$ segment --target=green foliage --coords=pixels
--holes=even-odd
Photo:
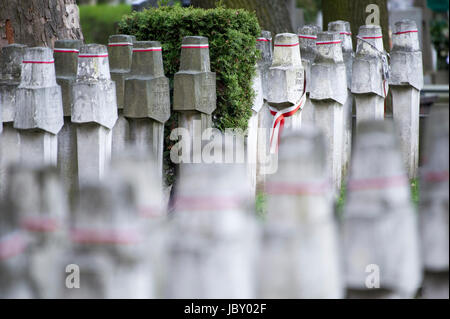
[[[412,201],[415,207],[418,207],[419,199],[419,183],[417,178],[413,179],[412,179],[410,183],[411,187],[411,195]]]
[[[431,40],[436,50],[437,54],[437,58],[438,69],[448,69],[449,67],[447,63],[446,64],[446,59],[449,53],[449,28],[448,19],[435,19],[430,22],[431,27],[430,30],[431,36]]]
[[[119,32],[136,36],[137,40],[153,40],[160,41],[162,45],[165,75],[172,80],[174,75],[179,70],[180,48],[183,37],[196,35],[208,37],[210,50],[211,70],[217,74],[217,108],[213,115],[214,126],[222,130],[226,128],[237,128],[246,129],[248,120],[251,115],[251,110],[254,93],[251,86],[251,79],[255,71],[255,65],[260,55],[256,47],[256,39],[260,34],[260,28],[254,14],[241,9],[229,9],[221,8],[209,9],[183,8],[179,6],[168,7],[151,8],[140,12],[134,12],[130,15],[125,16],[119,23]]]
[[[253,13],[240,9],[228,9],[221,7],[211,9],[183,8],[179,5],[173,6],[161,6],[157,8],[150,8],[141,12],[135,12],[124,17],[119,24],[119,33],[135,35],[138,41],[152,40],[162,42],[164,70],[172,88],[174,74],[179,70],[180,50],[183,36],[206,36],[209,40],[211,71],[216,72],[217,107],[213,114],[213,125],[222,131],[227,128],[238,128],[245,131],[251,114],[251,110],[254,93],[252,87],[252,77],[255,72],[255,65],[261,54],[256,48],[256,39],[260,34],[260,28],[256,17]],[[164,167],[166,174],[166,183],[170,186],[174,181],[175,169],[174,165],[170,160],[170,149],[174,142],[169,139],[171,130],[177,126],[177,112],[172,112],[171,118],[165,124],[165,136]]]
[[[79,5],[80,15],[80,21],[85,43],[94,43],[107,44],[108,38],[110,35],[117,34],[118,22],[125,15],[131,13],[131,6],[124,4],[113,6],[106,4],[102,4],[98,5]]]

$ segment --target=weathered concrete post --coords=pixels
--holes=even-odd
[[[348,298],[413,298],[421,282],[421,270],[418,239],[417,218],[411,203],[409,181],[403,166],[397,138],[392,121],[373,120],[360,123],[353,153],[347,190],[347,198],[344,210],[343,223],[341,228],[343,239],[345,276]]]
[[[167,232],[166,207],[167,202],[164,202],[162,190],[162,181],[157,166],[150,153],[147,153],[135,148],[127,148],[122,156],[118,156],[113,159],[111,167],[111,171],[119,175],[131,186],[135,199],[138,216],[141,220],[144,232],[144,239],[146,243],[146,252],[151,263],[150,268],[154,275],[154,291],[156,299],[164,297],[164,285],[166,266],[164,257],[165,247],[165,241]]]
[[[344,63],[346,68],[347,88],[347,99],[343,106],[343,119],[344,127],[343,145],[342,174],[343,180],[347,175],[351,155],[352,133],[352,120],[353,98],[351,93],[352,73],[352,68],[354,56],[351,34],[350,22],[344,21],[335,21],[328,24],[328,30],[330,31],[339,32],[341,39],[342,51]]]
[[[343,59],[340,36],[338,32],[319,32],[317,36],[317,54],[314,63],[311,67],[311,74],[312,72],[310,99],[314,106],[315,118],[315,125],[324,132],[327,148],[327,163],[326,167],[332,177],[334,188],[337,192],[341,186],[342,170],[343,124],[343,106],[347,99],[346,70]]]
[[[73,100],[73,96],[72,87],[75,82],[76,78],[79,51],[82,44],[81,40],[56,40],[54,51],[56,81],[61,86],[64,118],[64,124],[58,135],[57,165],[59,169],[66,189],[71,199],[78,187],[78,178],[76,130],[76,126],[72,124],[71,119]]]
[[[187,129],[191,133],[190,152],[194,158],[190,161],[198,162],[197,157],[199,153],[198,146],[201,146],[201,135],[204,130],[212,126],[212,122],[211,113],[216,109],[216,73],[210,71],[209,47],[207,38],[199,36],[189,36],[183,38],[181,48],[180,71],[175,74],[174,79],[174,100],[173,110],[179,112],[178,117],[179,127]]]
[[[110,67],[111,80],[115,82],[118,112],[118,118],[115,125],[112,130],[112,156],[114,157],[122,152],[126,146],[129,138],[129,123],[123,115],[123,109],[125,104],[124,100],[125,94],[125,79],[129,74],[132,64],[133,42],[134,44],[133,37],[126,35],[111,35],[108,40],[109,67]]]
[[[141,223],[138,217],[132,189],[129,184],[116,176],[108,176],[108,180],[92,182],[88,181],[80,186],[80,196],[72,220],[70,232],[70,247],[67,254],[63,259],[63,265],[78,265],[82,280],[78,289],[68,289],[62,286],[60,294],[63,298],[153,298],[153,286],[152,271],[149,265]],[[61,266],[62,282],[67,275]]]
[[[269,177],[266,187],[267,199],[267,213],[261,250],[261,258],[258,263],[259,268],[258,289],[260,298],[341,298],[343,294],[343,288],[341,278],[336,223],[333,213],[333,199],[331,195],[330,173],[326,170],[326,149],[323,135],[318,129],[307,124],[300,131],[292,132],[286,132],[282,139],[279,153],[279,167],[277,172]]]
[[[261,37],[257,39],[257,44],[258,48],[261,53],[261,58],[258,62],[258,67],[261,77],[263,102],[262,106],[258,111],[257,153],[256,164],[256,192],[260,192],[264,190],[265,174],[265,168],[270,148],[270,131],[273,120],[267,101],[268,88],[270,84],[269,73],[269,69],[272,64],[272,58],[273,54],[272,49],[272,37],[270,31],[262,31]]]
[[[6,191],[4,200],[0,201],[0,292],[0,299],[19,298],[32,298],[36,297],[30,279],[29,257],[27,253],[27,249],[29,242],[25,232],[19,226],[19,217],[12,202],[8,197],[11,192]]]
[[[357,44],[356,53],[352,69],[352,75],[351,90],[355,98],[356,120],[357,124],[363,120],[380,119],[384,119],[384,105],[388,90],[388,69],[387,58],[384,52],[381,28],[376,25],[364,25],[359,27],[359,32],[357,38]]]
[[[0,156],[0,200],[4,196],[6,189],[8,175],[7,170],[8,165],[19,160],[19,144],[20,140],[18,131],[13,128],[14,119],[16,107],[16,91],[21,79],[22,64],[24,49],[26,46],[18,44],[11,44],[0,49],[0,127]]]
[[[418,30],[414,21],[410,20],[403,20],[396,23],[393,35],[393,47],[391,51],[391,73],[389,84],[392,89],[393,118],[396,124],[399,128],[403,159],[410,178],[417,178],[419,151],[419,126],[420,92],[423,86],[422,54],[419,47]]]
[[[300,45],[300,49],[302,61],[302,64],[305,70],[306,84],[306,100],[304,108],[302,110],[302,123],[309,123],[310,125],[314,125],[314,106],[309,99],[311,83],[311,67],[313,63],[316,56],[317,48],[316,46],[317,34],[320,30],[318,26],[314,25],[306,25],[298,29],[298,36]]]
[[[254,214],[248,211],[251,195],[247,179],[241,177],[245,175],[245,164],[201,163],[203,164],[181,164],[180,173],[174,205],[175,209],[169,230],[168,247],[167,285],[166,298],[251,298],[255,297],[254,286],[255,253],[257,252]],[[232,152],[232,144],[223,143],[218,139],[210,143],[215,151],[218,147],[219,151]],[[234,183],[238,178],[240,183]],[[197,187],[192,187],[194,182]]]
[[[58,288],[61,284],[60,279],[57,275],[59,265],[58,260],[64,248],[66,231],[65,226],[67,219],[68,208],[66,199],[66,195],[56,167],[29,165],[14,165],[11,169],[11,177],[9,189],[9,199],[13,205],[15,213],[19,216],[21,227],[27,231],[30,240],[28,250],[30,273],[30,279],[36,290],[36,298],[58,298]]]
[[[268,90],[267,98],[271,113],[273,117],[270,150],[272,154],[276,153],[279,140],[282,133],[283,127],[297,129],[301,127],[301,110],[304,106],[306,97],[305,92],[305,75],[301,60],[298,37],[296,34],[290,33],[276,34],[274,45],[274,52],[272,65],[269,71],[270,84]]]
[[[133,52],[133,59],[131,71],[125,81],[125,98],[123,114],[128,120],[130,127],[130,143],[145,151],[151,151],[155,159],[160,178],[162,178],[163,168],[164,123],[170,118],[170,105],[169,80],[164,75],[161,44],[156,41],[139,41],[134,43]]]
[[[55,70],[52,49],[43,47],[25,48],[22,64],[22,72],[21,81],[16,92],[16,111],[14,121],[14,128],[19,129],[20,139],[20,160],[23,162],[29,162],[53,165],[56,166],[57,162],[57,135],[64,123],[61,87],[56,83]]]
[[[420,173],[420,209],[419,213],[421,236],[422,257],[425,270],[422,293],[423,298],[449,298],[449,113],[448,106],[437,107],[433,106],[426,124],[425,146],[423,162]]]
[[[81,46],[78,62],[77,77],[73,87],[73,106],[71,119],[73,123],[77,123],[77,141],[78,175],[79,184],[88,179],[93,178],[101,179],[109,162],[111,155],[111,131],[117,119],[117,108],[115,88],[115,84],[111,80],[109,70],[107,50],[105,46],[96,44],[90,44]]]

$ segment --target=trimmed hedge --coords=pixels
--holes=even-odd
[[[107,44],[109,35],[117,34],[118,23],[124,15],[131,13],[131,6],[124,4],[113,6],[106,4],[102,4],[98,5],[79,5],[81,27],[84,37],[84,43],[94,43]]]
[[[183,37],[196,35],[208,37],[210,50],[211,71],[216,72],[217,76],[217,107],[213,114],[213,125],[220,130],[227,128],[239,128],[245,130],[251,114],[252,101],[254,95],[251,80],[255,70],[255,65],[260,56],[256,46],[256,39],[260,34],[260,28],[255,14],[241,9],[227,9],[222,7],[211,9],[184,8],[178,5],[170,7],[151,8],[140,12],[134,12],[130,15],[125,16],[119,23],[119,33],[135,35],[138,41],[153,40],[160,41],[162,45],[165,75],[172,81],[174,75],[179,69],[180,50]]]

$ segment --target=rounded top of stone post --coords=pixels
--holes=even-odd
[[[272,66],[287,65],[301,65],[301,58],[299,46],[299,42],[298,35],[291,33],[282,33],[275,36],[274,45],[274,54]]]
[[[328,24],[328,30],[330,31],[339,32],[342,42],[342,50],[345,52],[349,51],[353,51],[353,48],[351,36],[352,35],[351,30],[350,24],[348,21],[338,20],[337,21],[333,21]]]
[[[22,64],[22,72],[21,81],[19,86],[23,88],[27,88],[31,87],[35,88],[40,87],[48,87],[56,85],[55,69],[53,55],[53,50],[47,47],[33,47],[31,48],[25,48]]]
[[[131,68],[130,75],[145,75],[155,77],[164,76],[163,62],[162,55],[162,49],[160,41],[135,41],[133,48],[133,53],[132,64]]]
[[[97,44],[86,44],[81,46],[79,56],[78,54],[78,59],[77,80],[90,81],[106,80],[110,80],[109,64],[108,57],[107,47],[105,45]]]
[[[416,23],[413,20],[405,19],[395,23],[393,35],[393,46],[392,51],[416,51],[420,50],[419,39],[419,35]]]
[[[306,25],[302,27],[298,28],[298,35],[300,46],[301,55],[302,59],[306,60],[313,61],[316,55],[317,48],[316,47],[317,33],[320,32],[320,28],[316,25],[310,25]]]
[[[73,51],[74,53],[78,53],[81,46],[82,45],[82,41],[81,40],[71,39],[64,39],[60,40],[56,40],[54,46],[54,52],[59,52],[56,50],[63,49],[74,49],[78,51],[78,52]]]
[[[24,50],[27,46],[20,44],[10,44],[1,48],[0,59],[0,81],[8,81],[19,82],[21,74],[22,64]]]
[[[272,36],[270,31],[266,31],[264,30],[262,31],[261,32],[261,37],[257,38],[257,48],[260,50],[261,54],[261,58],[260,62],[267,63],[271,63],[272,57]]]
[[[67,76],[74,77],[77,71],[78,55],[82,42],[81,40],[65,39],[55,41],[54,49],[55,65],[56,76],[59,77]]]
[[[370,55],[376,51],[382,52],[384,51],[382,30],[380,26],[376,25],[363,25],[359,27],[357,39],[357,52],[366,54]]]
[[[341,43],[342,43],[340,34],[338,32],[326,31],[322,31],[317,34],[317,39],[316,43],[317,49],[317,53],[315,63],[320,62],[336,63],[343,62],[342,48]]]
[[[181,49],[180,66],[180,70],[186,70],[204,72],[210,72],[209,46],[207,37],[199,36],[187,36],[182,39]]]
[[[119,35],[110,35],[108,39],[108,46],[113,46],[111,47],[118,46],[123,46],[132,45],[133,43],[133,38],[129,35],[121,34],[117,34]]]

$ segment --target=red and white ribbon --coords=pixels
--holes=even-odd
[[[138,229],[105,229],[83,228],[75,228],[70,231],[70,237],[73,242],[81,244],[119,244],[121,245],[134,244],[138,243],[141,239]]]
[[[284,126],[285,118],[293,116],[296,112],[302,109],[305,103],[306,99],[306,74],[304,71],[304,81],[303,92],[298,102],[292,106],[282,110],[279,110],[271,106],[269,106],[270,113],[274,116],[271,132],[270,145],[270,153],[273,154],[277,152],[280,138],[282,131]]]
[[[79,54],[78,57],[81,58],[103,58],[108,57],[108,54]]]
[[[110,43],[107,45],[111,47],[120,46],[131,46],[134,44],[127,42],[119,42],[115,43]]]
[[[183,49],[190,48],[209,48],[209,45],[207,44],[184,44],[180,46],[182,47],[180,48],[185,48]]]
[[[409,33],[418,33],[418,30],[405,30],[407,31],[402,31],[396,32],[393,34],[397,35]]]
[[[381,36],[368,36],[364,37],[360,37],[363,39],[380,39],[383,37]]]
[[[299,34],[298,37],[302,39],[307,39],[316,40],[317,38],[317,36],[311,35],[305,35]]]
[[[318,41],[317,40],[316,45],[325,45],[336,44],[340,44],[341,42],[341,40],[337,40],[335,41]]]
[[[162,51],[162,48],[160,47],[150,47],[148,48],[133,48],[133,52],[147,52]]]
[[[297,43],[287,44],[276,44],[273,46],[278,47],[292,47],[297,46],[299,45],[298,41]]]
[[[265,193],[273,195],[321,195],[327,193],[330,189],[330,183],[325,181],[318,181],[314,182],[304,183],[280,182],[268,182],[265,188]]]
[[[260,37],[262,38],[257,38],[256,41],[261,42],[269,42],[272,40],[265,38],[264,38]]]
[[[380,189],[393,187],[408,186],[408,178],[404,175],[399,176],[392,176],[381,178],[360,179],[358,180],[350,180],[348,184],[348,189],[354,191],[358,191],[372,189]]]
[[[14,232],[4,236],[0,238],[0,260],[4,260],[16,256],[20,254],[24,251],[27,246],[27,241],[24,235],[20,232]]]
[[[79,50],[77,49],[60,48],[55,48],[53,51],[55,52],[53,53],[79,53]]]
[[[57,219],[49,217],[37,216],[27,216],[22,219],[21,223],[21,227],[29,231],[36,232],[52,232],[58,229],[60,225],[59,221]]]
[[[352,33],[350,32],[346,32],[342,31],[341,33],[340,31],[340,35],[352,35]]]
[[[23,60],[22,63],[27,64],[53,64],[54,62],[54,60],[45,60],[47,61],[43,60]]]

